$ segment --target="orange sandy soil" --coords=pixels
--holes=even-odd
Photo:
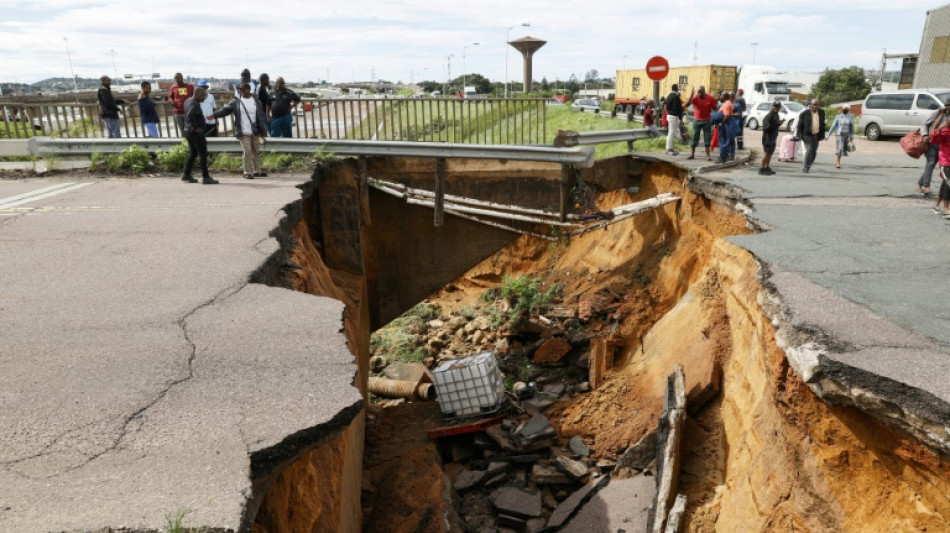
[[[661,174],[669,169],[658,164],[635,197],[620,190],[599,195],[601,209],[648,198],[663,191],[678,194],[683,200],[559,245],[524,237],[481,263],[429,299],[447,312],[475,303],[486,288],[499,285],[504,276],[532,275],[563,284],[563,305],[571,306],[603,287],[622,285],[626,291],[619,311],[586,326],[616,344],[614,365],[602,387],[546,411],[563,439],[583,435],[597,457],[614,457],[656,427],[665,379],[677,364],[684,366],[689,400],[698,398],[705,387],[721,387],[722,393],[702,407],[692,402],[684,440],[681,491],[688,496],[687,531],[950,531],[950,462],[912,440],[884,428],[859,411],[828,406],[800,381],[775,343],[773,327],[758,305],[757,264],[752,256],[718,237],[748,232],[743,217],[688,191],[680,179]]]

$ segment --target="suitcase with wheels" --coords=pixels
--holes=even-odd
[[[796,145],[797,143],[792,135],[785,135],[782,137],[778,160],[781,161],[794,161]]]

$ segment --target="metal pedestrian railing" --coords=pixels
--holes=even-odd
[[[293,137],[306,139],[371,140],[497,145],[541,145],[547,143],[546,108],[544,99],[339,98],[335,99],[303,99],[295,114],[292,128]],[[105,130],[96,103],[0,103],[0,138],[21,139],[39,136],[74,138],[105,137]],[[121,135],[128,138],[148,138],[135,101],[131,98],[120,111]],[[156,100],[160,138],[178,138],[182,135],[173,116],[171,103]],[[234,116],[218,119],[219,136],[233,135]],[[217,108],[227,103],[229,95],[218,94]]]

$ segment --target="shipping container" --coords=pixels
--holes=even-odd
[[[737,67],[724,65],[703,65],[705,66],[671,67],[666,78],[660,82],[659,96],[664,97],[670,93],[672,84],[678,84],[684,102],[692,91],[702,85],[706,87],[708,93],[716,95],[725,90],[733,91],[736,87],[737,75]],[[617,70],[615,100],[615,111],[624,113],[632,111],[642,98],[653,99],[653,81],[647,76],[646,69]]]

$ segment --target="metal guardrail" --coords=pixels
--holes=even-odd
[[[506,145],[478,145],[454,143],[427,143],[395,141],[320,140],[314,139],[271,138],[265,143],[263,151],[308,154],[322,151],[337,155],[352,156],[386,156],[450,158],[490,159],[549,162],[585,168],[594,166],[594,147],[569,148],[559,147]],[[89,156],[94,153],[117,153],[127,149],[134,144],[150,152],[168,150],[180,144],[182,140],[173,138],[101,139],[63,139],[47,137],[33,137],[28,142],[29,153],[37,157],[79,155]],[[208,146],[209,152],[242,152],[241,144],[235,138],[209,138]]]
[[[561,147],[570,147],[582,145],[593,145],[605,143],[620,142],[627,142],[629,147],[632,149],[632,143],[637,140],[646,139],[660,136],[664,136],[668,133],[666,128],[658,129],[659,135],[654,134],[649,130],[644,128],[642,129],[612,130],[600,131],[582,132],[566,131],[562,130],[558,132],[554,142],[554,146]]]
[[[293,117],[292,136],[298,138],[443,142],[492,145],[499,144],[539,145],[547,143],[545,99],[508,99],[480,98],[476,99],[360,98],[313,99],[304,98]],[[0,103],[0,137],[25,139],[35,136],[54,136],[74,138],[104,138],[105,130],[96,104],[71,102],[47,103]],[[135,100],[131,99],[119,110],[121,137],[148,138]],[[154,100],[159,118],[158,133],[160,138],[179,138],[182,133],[173,117],[171,104],[166,101]],[[218,119],[219,135],[226,136],[233,133],[233,115]],[[228,102],[230,95],[218,93],[217,109]]]

